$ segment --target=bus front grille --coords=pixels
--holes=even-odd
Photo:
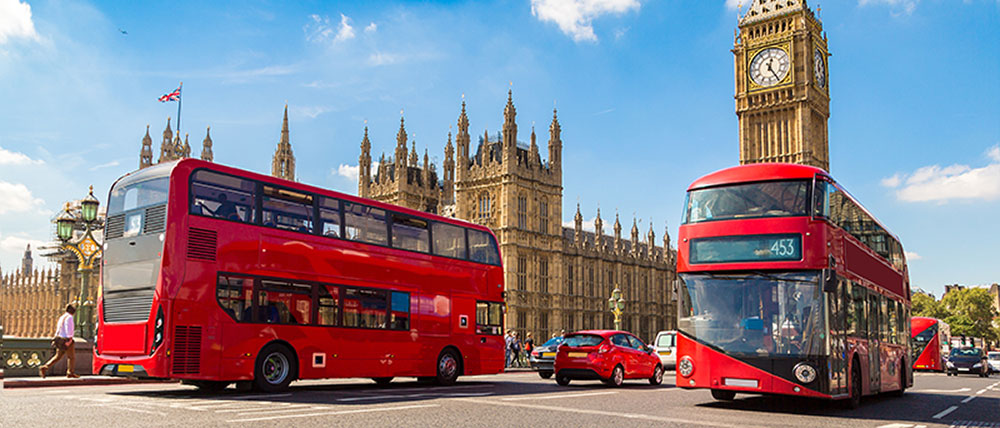
[[[110,239],[119,238],[123,236],[124,232],[125,214],[119,214],[107,218],[106,227],[106,239]]]
[[[115,293],[108,293],[103,296],[103,310],[105,322],[112,323],[118,323],[141,322],[149,320],[154,294],[152,289],[135,292]]]
[[[212,230],[196,228],[190,228],[188,236],[187,255],[189,259],[208,261],[216,261],[217,232]]]
[[[160,205],[146,208],[143,229],[143,234],[155,233],[165,231],[165,217],[166,207],[165,203]]]
[[[200,354],[202,338],[202,328],[197,326],[176,326],[174,336],[174,349],[172,369],[174,374],[198,374],[200,371]]]

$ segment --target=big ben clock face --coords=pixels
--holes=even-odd
[[[784,80],[790,69],[790,60],[787,52],[780,48],[766,48],[759,52],[752,60],[748,71],[753,82],[760,86],[767,87],[775,85]]]
[[[817,86],[821,88],[825,88],[827,83],[826,80],[826,70],[823,53],[817,48],[814,53],[814,75],[815,81]]]

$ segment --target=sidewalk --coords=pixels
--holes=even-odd
[[[35,377],[21,377],[3,378],[0,381],[0,389],[28,388],[62,386],[82,386],[105,385],[133,384],[152,383],[172,383],[177,381],[169,380],[139,379],[134,379],[119,377],[92,375],[85,375],[78,378],[67,378],[64,376],[53,375],[45,378]]]

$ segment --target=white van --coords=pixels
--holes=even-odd
[[[662,331],[657,334],[653,342],[653,346],[660,359],[661,363],[664,368],[676,368],[676,337],[677,331]]]

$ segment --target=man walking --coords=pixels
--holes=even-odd
[[[66,312],[57,320],[57,329],[53,341],[53,345],[56,350],[56,354],[44,365],[39,368],[39,373],[40,377],[45,378],[50,367],[61,359],[64,355],[68,358],[67,378],[78,378],[79,376],[74,372],[75,368],[75,344],[73,339],[74,333],[74,316],[76,309],[72,304],[66,306]]]

